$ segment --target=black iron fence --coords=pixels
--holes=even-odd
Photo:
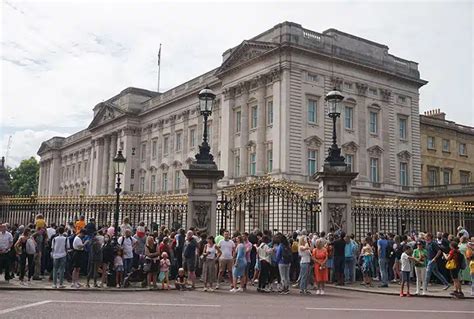
[[[87,218],[95,218],[97,225],[112,225],[115,208],[115,196],[62,196],[40,197],[32,196],[30,197],[0,197],[0,222],[7,222],[11,224],[25,225],[34,222],[36,215],[41,212],[48,224],[54,222],[58,225],[77,220],[81,214]],[[187,201],[187,195],[165,195],[161,196],[149,195],[123,195],[120,200],[120,207],[119,222],[125,217],[129,217],[132,225],[137,225],[141,220],[149,227],[155,224],[164,225],[171,229],[177,229],[181,227],[186,227]]]
[[[368,233],[382,232],[386,233],[391,232],[395,234],[401,234],[415,232],[430,232],[435,233],[439,231],[455,234],[458,226],[464,226],[470,233],[474,233],[474,206],[462,202],[446,201],[413,200],[403,199],[379,199],[373,198],[367,199],[361,198],[353,199],[352,208],[352,220],[354,232],[357,238],[362,238]]]

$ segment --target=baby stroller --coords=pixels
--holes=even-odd
[[[132,270],[132,271],[124,280],[124,287],[126,288],[130,287],[130,283],[133,282],[141,282],[141,286],[142,288],[146,287],[147,283],[147,273],[143,270],[143,266],[141,265],[136,269]]]

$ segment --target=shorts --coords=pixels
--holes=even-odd
[[[402,283],[409,282],[410,280],[410,271],[401,271],[401,275]]]
[[[194,258],[185,258],[183,261],[183,266],[185,271],[188,272],[195,272],[196,261],[194,256]]]
[[[219,271],[224,272],[226,269],[228,272],[232,272],[233,263],[233,259],[219,259]]]
[[[116,266],[115,267],[115,271],[118,272],[124,272],[124,266],[122,265],[118,265]]]
[[[450,275],[452,279],[459,279],[460,269],[461,268],[455,268],[457,269],[453,269],[449,270]]]
[[[72,260],[73,268],[80,268],[82,263],[83,263],[82,259],[84,258],[84,251],[76,250],[73,253]]]

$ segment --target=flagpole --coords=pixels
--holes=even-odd
[[[157,92],[159,92],[160,86],[160,78],[161,62],[161,42],[160,45],[158,55],[158,70],[157,87]]]

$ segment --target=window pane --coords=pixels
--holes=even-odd
[[[273,102],[271,101],[270,100],[267,104],[267,124],[269,125],[273,124]]]
[[[370,112],[369,127],[370,133],[372,133],[376,134],[377,132],[377,125],[378,127],[377,118],[377,113],[375,112]]]
[[[308,100],[308,122],[312,123],[316,123],[317,121],[317,102],[314,100]]]
[[[353,127],[353,108],[351,107],[345,107],[345,128],[350,129],[354,128]]]
[[[236,114],[236,132],[240,132],[241,130],[241,111],[237,111]]]

